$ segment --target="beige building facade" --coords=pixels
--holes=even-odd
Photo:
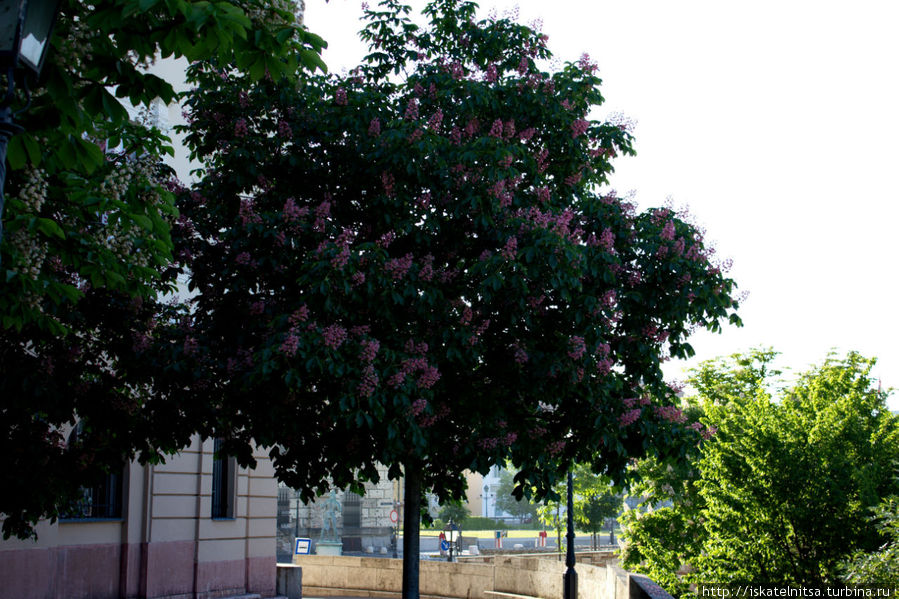
[[[73,507],[67,517],[55,523],[42,522],[37,526],[37,541],[0,540],[0,599],[125,598],[209,599],[254,593],[264,596],[275,596],[276,576],[275,542],[277,489],[273,468],[267,455],[258,450],[256,469],[239,468],[232,458],[217,459],[214,440],[195,438],[191,444],[164,464],[143,466],[131,462],[120,474],[109,476],[105,484],[86,490],[84,500]]]

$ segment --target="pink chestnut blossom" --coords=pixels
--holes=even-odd
[[[515,135],[516,131],[516,127],[514,119],[512,119],[504,123],[503,128],[503,134],[504,138],[508,140],[512,139]]]
[[[583,134],[587,130],[589,126],[589,122],[584,119],[576,119],[571,126],[572,134],[572,138],[576,138]]]
[[[673,221],[669,220],[666,223],[660,235],[661,239],[668,240],[674,240],[675,234],[675,226]]]
[[[571,359],[577,360],[583,357],[586,351],[586,345],[583,337],[579,336],[572,336],[569,340],[569,348],[567,354]]]
[[[503,124],[500,119],[496,119],[493,123],[490,130],[489,135],[490,137],[499,138],[503,137]]]
[[[508,238],[501,252],[503,257],[508,260],[514,260],[517,254],[517,238],[513,236]]]
[[[389,197],[394,197],[395,193],[395,179],[392,173],[384,171],[381,176],[382,184],[384,188],[385,194]]]
[[[290,357],[294,356],[299,346],[299,338],[292,330],[286,337],[280,347],[281,352]]]
[[[262,222],[261,217],[255,213],[252,201],[245,198],[241,200],[238,213],[238,217],[242,224],[245,226],[249,224],[258,224]]]
[[[565,178],[564,183],[569,186],[574,186],[581,180],[582,176],[582,172],[579,171],[570,175]]]
[[[516,363],[520,364],[524,364],[528,361],[529,357],[526,351],[517,344],[519,343],[513,343],[512,346],[514,359]]]
[[[598,68],[597,64],[591,60],[589,54],[583,53],[580,58],[578,62],[578,66],[583,70],[592,75]]]
[[[685,421],[686,417],[680,409],[674,406],[670,406],[655,407],[654,412],[655,410],[656,415],[665,420],[674,423],[681,423]]]
[[[360,343],[361,349],[359,356],[360,360],[367,363],[373,362],[380,348],[380,342],[374,338],[369,340],[364,340]]]
[[[306,322],[309,317],[309,310],[307,306],[303,303],[297,310],[293,312],[289,318],[289,322],[293,327],[302,322]]]
[[[522,55],[518,66],[517,71],[520,75],[524,75],[528,71],[529,67],[529,61],[527,55]]]
[[[400,258],[391,259],[386,262],[384,267],[388,274],[395,280],[402,279],[407,273],[411,267],[413,262],[413,258],[411,253],[408,253]]]
[[[418,276],[419,280],[427,282],[431,281],[434,275],[433,264],[434,257],[429,254],[424,257],[422,266],[419,271]]]
[[[246,120],[242,117],[236,120],[234,130],[234,136],[238,138],[244,138],[248,133],[248,125]]]
[[[609,374],[612,370],[613,362],[608,358],[603,358],[598,360],[596,364],[596,369],[599,374],[604,376]]]
[[[464,70],[462,65],[459,61],[454,61],[451,65],[451,72],[454,79],[458,81],[463,79],[464,75]]]
[[[619,426],[623,428],[628,426],[636,422],[639,418],[642,412],[641,408],[636,408],[626,412],[619,417]]]
[[[300,218],[306,216],[308,213],[308,208],[299,208],[296,203],[294,197],[288,197],[282,209],[282,217],[285,222],[294,222]]]
[[[290,126],[284,119],[278,121],[278,134],[281,138],[288,139],[292,138],[292,130]]]
[[[387,249],[396,238],[396,234],[392,231],[388,231],[381,236],[376,243],[379,247]]]
[[[347,330],[340,325],[334,324],[325,328],[322,332],[322,340],[324,345],[332,349],[337,349],[347,338]]]
[[[434,113],[429,120],[428,124],[428,128],[434,131],[438,130],[442,122],[444,115],[442,110],[439,107]]]
[[[362,377],[357,388],[358,397],[366,398],[371,396],[377,387],[379,379],[372,365],[368,364],[363,370]]]
[[[567,444],[565,440],[559,440],[549,444],[547,448],[549,454],[554,457],[557,456],[563,452]]]
[[[408,103],[405,111],[404,118],[407,120],[416,120],[419,116],[419,102],[417,98],[412,98]]]
[[[439,380],[440,374],[437,368],[432,366],[428,366],[423,369],[417,383],[420,388],[429,389]]]

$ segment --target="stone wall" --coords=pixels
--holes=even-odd
[[[489,563],[474,563],[434,561],[420,561],[420,594],[425,599],[447,598],[470,599],[504,599],[503,593],[542,599],[562,599],[562,584],[565,567],[564,562],[538,557],[506,557],[498,556]],[[402,564],[400,560],[359,557],[297,556],[294,563],[302,567],[303,594],[307,596],[328,597],[332,596],[375,597],[389,599],[400,597],[402,584]],[[644,589],[647,582],[644,577],[629,574],[615,565],[598,566],[580,563],[576,568],[578,576],[578,599],[625,599],[648,596]],[[662,594],[653,594],[654,599],[671,599],[669,595],[658,589]]]

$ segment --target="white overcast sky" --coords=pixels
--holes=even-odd
[[[727,327],[721,335],[698,333],[691,339],[698,356],[686,364],[761,346],[772,346],[782,353],[781,364],[800,371],[823,360],[830,350],[855,350],[880,359],[875,372],[885,387],[899,387],[899,329],[895,294],[897,275],[896,229],[899,217],[899,3],[894,0],[813,1],[629,0],[520,0],[516,3],[485,0],[480,3],[483,16],[496,6],[499,15],[518,6],[522,23],[541,19],[552,51],[559,60],[575,60],[585,51],[599,64],[606,112],[622,112],[636,121],[636,157],[618,158],[611,185],[621,193],[633,191],[640,208],[662,205],[670,195],[676,207],[687,206],[722,256],[734,260],[731,275],[749,295],[740,311],[745,327]],[[330,43],[323,59],[335,72],[356,65],[366,49],[355,36],[360,27],[361,3],[357,0],[306,0],[306,25]],[[682,362],[669,367],[671,378],[681,378]],[[899,410],[896,394],[890,400],[891,409]]]

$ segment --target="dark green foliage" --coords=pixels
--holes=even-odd
[[[165,355],[149,352],[153,339],[171,337],[163,330],[179,316],[160,299],[175,288],[175,263],[185,257],[174,253],[173,236],[179,225],[171,174],[160,162],[171,150],[169,139],[155,126],[147,111],[156,97],[166,104],[174,99],[173,83],[147,73],[145,67],[159,55],[232,62],[255,78],[295,73],[297,63],[320,67],[321,41],[297,25],[288,3],[169,0],[64,0],[41,81],[32,82],[32,106],[18,117],[26,132],[13,138],[9,146],[0,276],[0,426],[5,432],[0,450],[6,459],[0,481],[4,536],[29,536],[39,517],[54,518],[79,488],[138,454],[144,460],[155,460],[182,447],[198,427],[155,383],[153,374],[169,362]],[[83,434],[78,445],[67,448],[66,435],[77,419],[83,422]],[[132,118],[119,100],[143,111]],[[16,109],[25,103],[20,80]]]

